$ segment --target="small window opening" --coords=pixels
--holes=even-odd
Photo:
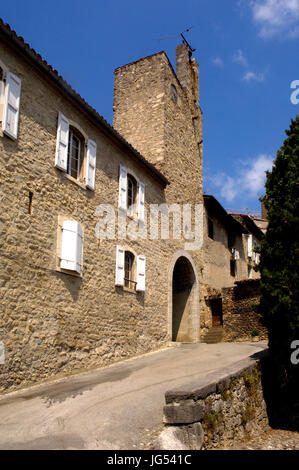
[[[136,281],[134,280],[135,274],[134,259],[135,259],[134,255],[131,252],[127,251],[125,253],[125,272],[124,283],[125,287],[127,287],[131,289],[136,290]]]
[[[33,196],[33,192],[31,191],[29,191],[28,209],[28,214],[31,215],[32,213]]]
[[[135,178],[132,175],[128,175],[127,180],[127,206],[129,213],[132,212],[133,207],[136,203],[137,199],[137,182]]]
[[[236,261],[234,260],[230,260],[230,272],[231,276],[235,277],[236,275]]]
[[[68,156],[68,160],[67,173],[76,179],[79,179],[82,167],[83,161],[84,143],[84,139],[78,131],[71,127],[70,126],[69,135]]]

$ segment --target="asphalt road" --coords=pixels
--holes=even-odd
[[[190,344],[172,347],[106,367],[9,394],[0,397],[0,449],[106,449],[113,450],[146,448],[162,428],[164,395],[167,390],[195,380],[248,357],[266,348],[266,342],[246,343]]]

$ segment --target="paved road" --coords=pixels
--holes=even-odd
[[[107,367],[31,388],[21,392],[16,392],[0,397],[0,449],[142,449],[162,427],[162,415],[165,391],[203,377],[207,374],[246,358],[266,348],[266,342],[246,343],[190,344],[172,347]]]

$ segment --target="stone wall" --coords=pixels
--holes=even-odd
[[[157,440],[155,449],[175,450],[173,449],[186,450],[213,449],[233,440],[248,438],[252,432],[258,429],[262,432],[267,429],[269,425],[266,405],[263,392],[260,362],[266,356],[265,352],[256,354],[254,359],[250,357],[224,369],[220,372],[208,375],[205,379],[182,386],[178,389],[169,391],[165,393],[164,420],[165,428]]]
[[[267,329],[262,326],[260,313],[259,315],[256,310],[260,300],[260,280],[247,280],[245,281],[236,282],[234,287],[226,288],[222,289],[223,317],[223,325],[224,341],[241,341],[252,340],[251,334],[254,329],[259,330],[259,339],[267,339]]]

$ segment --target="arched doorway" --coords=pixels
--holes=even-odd
[[[198,302],[198,282],[191,257],[183,255],[176,258],[172,271],[171,314],[171,331],[172,341],[183,342],[196,342],[199,338],[199,315],[198,311],[199,307]]]

